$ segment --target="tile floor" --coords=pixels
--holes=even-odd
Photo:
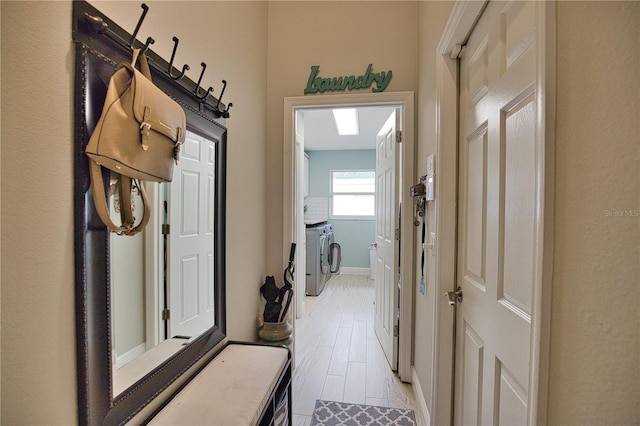
[[[364,275],[338,275],[331,278],[321,295],[316,297],[305,296],[305,317],[296,320],[296,348],[293,384],[293,425],[310,425],[316,399],[413,409],[418,419],[419,413],[410,383],[402,383],[388,365],[374,332],[374,281]]]

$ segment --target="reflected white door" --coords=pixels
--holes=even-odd
[[[523,425],[529,422],[532,403],[530,382],[537,372],[533,371],[531,361],[535,356],[532,344],[532,302],[536,281],[540,279],[537,254],[542,222],[539,194],[541,159],[540,138],[537,134],[536,82],[536,2],[490,2],[469,39],[460,67],[459,214],[458,270],[457,281],[463,292],[463,301],[457,305],[456,346],[455,425]]]
[[[396,154],[396,131],[399,126],[397,122],[399,115],[394,110],[380,130],[376,138],[376,224],[375,241],[377,246],[376,255],[375,296],[375,333],[381,345],[392,370],[397,370],[398,348],[398,331],[396,327],[398,323],[398,263],[397,265],[399,242],[396,238],[396,229],[399,229],[399,219],[397,215],[399,204],[398,178],[396,180],[397,160],[400,156]]]
[[[214,174],[215,151],[213,142],[187,131],[187,136],[182,148],[179,165],[175,169],[169,197],[169,221],[170,225],[169,244],[169,289],[168,293],[170,314],[169,327],[169,337],[180,336],[192,337],[200,334],[214,324],[214,209],[214,193],[215,189]]]

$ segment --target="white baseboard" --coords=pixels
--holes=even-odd
[[[418,424],[430,425],[430,416],[429,412],[423,392],[416,372],[414,367],[412,367],[412,386],[415,398],[421,413],[416,413],[416,415],[421,417],[422,422],[417,418]]]
[[[340,274],[351,275],[370,275],[370,268],[354,267],[341,267],[340,270]]]
[[[145,348],[145,343],[142,343],[121,355],[116,357],[115,368],[119,368],[128,363],[139,356],[145,353],[146,349]]]

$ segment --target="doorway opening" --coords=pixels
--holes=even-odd
[[[349,250],[348,239],[336,224],[342,219],[340,209],[336,207],[336,194],[331,193],[331,171],[375,170],[376,146],[375,136],[391,113],[397,111],[399,136],[394,130],[393,141],[396,148],[399,168],[394,183],[398,189],[398,208],[393,216],[398,219],[395,225],[394,234],[407,236],[397,241],[398,250],[393,256],[398,273],[398,280],[394,279],[396,303],[398,307],[393,316],[398,322],[395,359],[388,360],[387,370],[397,362],[398,381],[409,382],[411,378],[412,299],[413,267],[413,233],[411,217],[400,218],[400,205],[411,205],[412,201],[407,191],[402,191],[403,183],[413,181],[414,124],[413,119],[413,92],[383,94],[337,95],[314,97],[285,98],[285,151],[284,220],[292,226],[285,230],[284,241],[297,243],[296,258],[294,322],[294,354],[304,343],[304,321],[300,320],[300,329],[296,329],[296,320],[304,318],[314,307],[309,302],[305,303],[306,262],[307,258],[305,215],[308,222],[319,219],[309,218],[311,212],[310,203],[318,202],[325,213],[321,218],[332,224],[335,240],[342,243],[342,263],[339,276],[330,277],[328,283],[343,287],[345,279],[352,282],[372,282],[370,270],[370,246],[373,241],[371,232],[360,234],[361,242],[358,255]],[[317,145],[310,132],[316,124],[311,118],[316,115],[323,115],[335,131],[331,108],[356,108],[363,118],[368,113],[378,114],[377,127],[367,146],[331,146],[325,138],[324,145]],[[305,163],[309,164],[314,156],[327,162],[324,181],[325,193],[315,192],[312,171],[307,181],[305,177]],[[319,374],[309,362],[296,355],[297,374],[307,375],[307,379]],[[348,156],[371,157],[373,163],[369,166],[353,165],[346,163],[337,164],[337,158],[344,161]],[[329,389],[333,386],[343,390],[347,389],[344,376],[341,380],[338,376],[329,378]],[[323,354],[326,370],[331,362],[331,353]],[[370,218],[368,225],[375,227],[375,216]],[[366,204],[367,195],[357,194]],[[358,217],[360,225],[368,223]],[[368,214],[359,210],[356,216]],[[364,126],[361,133],[368,132]],[[290,247],[283,247],[287,253]],[[305,150],[308,156],[305,160]]]

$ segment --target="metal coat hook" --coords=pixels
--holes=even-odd
[[[219,109],[219,105],[220,107],[221,100],[224,94],[224,92],[226,88],[227,83],[226,80],[222,80],[223,86],[222,90],[217,102],[216,109],[220,110]]]
[[[207,64],[203,62],[201,63],[202,69],[202,70],[199,78],[197,83],[195,91],[194,90],[195,95],[199,100],[204,101],[213,90],[212,86],[208,88],[204,96],[199,96],[200,90],[200,86],[204,73],[206,69]]]
[[[129,45],[132,49],[134,44],[136,37],[142,24],[149,9],[147,5],[143,3],[140,7],[144,10],[143,11],[139,19],[131,38],[129,44]],[[147,43],[145,50],[146,52],[146,48],[148,48],[148,44],[152,44],[153,44],[153,40],[149,43],[149,41],[154,39],[149,38],[147,39]]]
[[[148,50],[149,46],[155,42],[154,38],[148,37],[140,53],[143,54]]]
[[[228,118],[229,116],[229,111],[232,106],[233,106],[233,103],[230,102],[227,106],[227,108],[222,112],[222,116],[225,118]]]
[[[172,71],[173,63],[177,49],[179,41],[179,39],[175,36],[171,39],[174,41],[174,45],[169,65],[168,69],[168,73],[171,78],[175,80],[179,80],[180,79],[184,76],[186,71],[190,69],[190,68],[187,64],[183,65],[181,73],[179,75],[175,76],[172,75]]]

